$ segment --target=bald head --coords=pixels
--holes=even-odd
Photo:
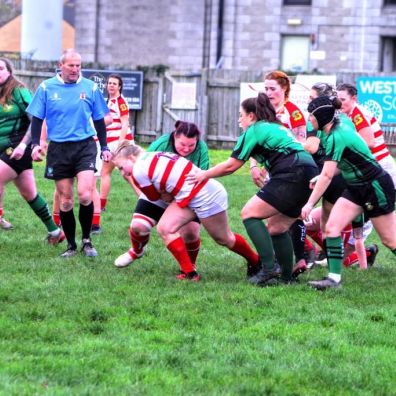
[[[60,58],[59,63],[59,67],[61,71],[61,76],[63,80],[67,83],[75,83],[78,79],[80,75],[81,69],[81,55],[74,49],[68,49],[63,52]]]

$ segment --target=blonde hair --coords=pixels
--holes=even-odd
[[[113,160],[120,158],[137,157],[140,153],[145,151],[142,147],[136,144],[129,140],[122,140],[117,148],[113,153]]]

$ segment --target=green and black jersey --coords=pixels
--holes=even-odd
[[[17,87],[13,90],[11,103],[7,103],[4,105],[0,105],[0,151],[3,151],[11,146],[14,147],[21,141],[29,126],[30,121],[26,113],[26,109],[32,98],[31,94],[27,88],[21,87]]]
[[[336,122],[335,126],[325,138],[324,143],[326,150],[326,161],[336,161],[344,179],[349,185],[362,185],[375,179],[384,174],[385,172],[371,153],[366,143],[363,139],[356,131],[354,124],[350,120],[345,117],[339,117]]]
[[[202,170],[206,170],[209,169],[209,161],[208,148],[205,142],[201,140],[198,140],[197,145],[195,149],[192,153],[185,157],[187,159]],[[174,142],[174,138],[173,134],[165,134],[160,137],[149,145],[148,151],[155,151],[170,152],[178,154],[175,148]]]
[[[323,141],[324,141],[325,135],[322,131],[318,130],[318,131],[313,129],[312,125],[308,120],[307,125],[307,131],[306,136],[307,138],[312,137],[317,137],[320,141],[318,148],[318,149],[315,153],[311,154],[315,162],[320,169],[322,169],[325,159],[326,152],[325,149]]]
[[[315,163],[310,154],[306,152],[301,144],[297,142],[292,132],[280,124],[262,121],[258,121],[250,126],[239,138],[232,152],[231,157],[239,160],[246,161],[251,157],[264,166],[269,173],[271,178],[275,177],[284,173],[293,173],[293,168],[300,166],[311,166],[316,167]]]

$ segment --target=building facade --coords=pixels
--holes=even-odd
[[[341,71],[350,72],[396,72],[396,0],[281,0],[177,0],[169,1],[153,0],[137,1],[76,0],[75,26],[76,30],[76,45],[86,61],[115,65],[145,66],[164,65],[176,70],[193,70],[218,67],[243,70],[265,70],[281,68],[288,71],[309,72],[316,71],[332,73]]]

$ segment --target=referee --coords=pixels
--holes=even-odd
[[[74,204],[74,177],[77,181],[77,192],[79,204],[79,212],[78,216],[82,232],[82,240],[81,251],[85,256],[92,257],[98,256],[90,238],[90,233],[93,216],[93,192],[95,165],[95,161],[97,150],[93,137],[96,131],[100,144],[103,161],[111,161],[111,154],[106,144],[106,129],[104,118],[109,111],[106,103],[97,85],[92,81],[81,76],[81,55],[73,49],[68,49],[62,55],[59,61],[60,72],[55,76],[41,83],[27,109],[32,116],[32,157],[34,161],[41,161],[43,154],[39,144],[42,124],[46,119],[49,144],[45,172],[45,177],[55,181],[57,192],[60,198],[60,219],[68,244],[67,250],[60,256],[67,258],[75,256],[77,252],[76,233],[76,222],[73,210]]]

